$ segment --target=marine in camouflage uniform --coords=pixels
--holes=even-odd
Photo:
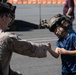
[[[11,13],[13,9],[14,6],[10,7],[9,6],[7,3],[0,3],[0,58],[2,69],[2,71],[3,75],[9,75],[10,72],[10,75],[19,75],[17,74],[13,71],[11,70],[9,66],[10,66],[10,63],[12,55],[13,52],[23,55],[31,57],[40,57],[38,58],[46,57],[47,47],[47,45],[43,44],[37,44],[29,42],[25,40],[19,39],[21,38],[16,35],[12,33],[7,32],[5,31],[8,27],[8,26],[12,20]]]

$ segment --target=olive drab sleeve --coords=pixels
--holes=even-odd
[[[37,44],[29,42],[25,40],[22,40],[17,36],[13,34],[9,35],[9,36],[7,40],[8,45],[7,43],[8,47],[8,49],[13,52],[19,53],[19,54],[28,56],[33,57],[46,57],[47,50],[47,46],[43,44]]]

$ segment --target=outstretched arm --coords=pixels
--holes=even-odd
[[[8,49],[9,51],[14,52],[19,54],[28,56],[33,57],[37,57],[41,58],[42,57],[46,57],[47,55],[47,45],[43,44],[32,43],[28,41],[19,39],[19,38],[15,36],[14,38],[14,35],[11,36],[9,36],[6,43],[7,43]]]
[[[57,47],[55,51],[51,49],[51,45],[52,44],[48,43],[48,50],[53,57],[58,58],[59,56],[58,48]]]

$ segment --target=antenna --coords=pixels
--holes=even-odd
[[[41,4],[39,4],[39,30],[41,27]]]

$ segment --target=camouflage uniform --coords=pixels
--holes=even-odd
[[[12,33],[5,32],[6,28],[7,30],[8,25],[10,25],[14,20],[15,16],[15,12],[16,6],[13,6],[9,3],[2,3],[1,1],[0,6],[0,64],[1,62],[0,66],[1,65],[0,69],[2,69],[0,71],[3,72],[3,75],[18,75],[18,73],[14,72],[10,67],[10,63],[12,54],[13,52],[23,55],[31,57],[40,57],[38,58],[42,57],[46,57],[47,46],[42,44],[36,44],[29,42],[25,40],[21,40],[18,36]]]
[[[3,74],[5,75],[9,75],[9,68],[11,57],[13,52],[23,55],[33,57],[40,57],[38,58],[42,57],[46,57],[46,52],[47,48],[46,45],[40,44],[41,45],[37,44],[34,44],[29,42],[25,40],[21,40],[17,35],[11,33],[5,32],[0,29],[0,57],[2,65]]]

